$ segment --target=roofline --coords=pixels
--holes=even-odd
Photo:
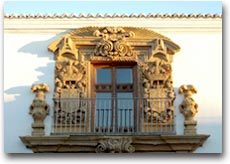
[[[39,14],[41,13],[36,14],[30,13],[32,14],[23,14],[25,13],[19,14],[14,14],[16,13],[10,14],[4,13],[4,18],[7,19],[37,19],[41,18],[45,19],[62,18],[68,18],[72,19],[77,18],[221,18],[222,20],[222,14],[209,14],[211,13],[203,14],[204,13],[196,14],[193,13],[189,14],[184,13],[180,14],[176,13],[172,14],[166,13],[167,14],[156,13],[158,14],[151,13],[147,14],[143,13],[138,14],[134,13],[130,14],[123,14],[113,13],[115,14],[106,13],[104,14],[98,13],[95,15],[91,13],[87,14],[82,13],[78,14],[74,13],[70,14],[65,13],[63,14],[58,13],[52,14]]]

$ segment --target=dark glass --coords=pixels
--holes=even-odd
[[[111,84],[112,80],[111,79],[111,69],[109,68],[100,68],[96,70],[96,83],[99,84]]]
[[[117,84],[129,84],[133,83],[133,79],[132,70],[131,68],[119,68],[117,69],[116,70],[116,80]]]

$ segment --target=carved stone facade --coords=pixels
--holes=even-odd
[[[179,46],[174,43],[169,39],[157,33],[146,29],[126,27],[122,28],[118,27],[85,27],[73,31],[49,45],[49,50],[55,54],[56,65],[55,70],[55,81],[54,100],[55,104],[54,111],[56,129],[58,129],[62,126],[67,126],[67,128],[78,121],[70,116],[77,112],[84,124],[77,130],[81,131],[81,127],[89,127],[87,120],[93,119],[88,115],[90,109],[87,106],[87,102],[79,101],[79,105],[71,108],[65,108],[71,103],[67,104],[63,103],[62,99],[81,99],[92,98],[92,89],[91,79],[94,75],[92,73],[91,68],[94,63],[121,63],[127,65],[135,63],[137,66],[137,86],[136,96],[144,99],[144,105],[138,108],[137,114],[138,113],[144,117],[139,119],[139,123],[141,127],[152,127],[162,125],[166,127],[173,124],[174,120],[174,102],[175,96],[173,88],[172,71],[171,63],[174,54],[180,50]]]
[[[55,66],[54,110],[54,124],[53,135],[49,136],[44,136],[44,120],[49,110],[49,106],[46,104],[44,92],[49,90],[47,85],[34,85],[31,91],[36,92],[36,96],[31,107],[30,112],[33,116],[34,120],[32,136],[19,137],[27,147],[37,153],[42,152],[49,152],[61,153],[65,152],[94,153],[124,153],[147,152],[173,152],[184,153],[193,152],[198,147],[202,145],[209,135],[197,135],[195,127],[197,122],[193,118],[197,112],[198,105],[191,97],[197,90],[191,85],[184,85],[179,88],[179,93],[186,95],[180,107],[180,111],[184,114],[185,118],[184,124],[185,126],[184,135],[175,135],[174,130],[174,105],[175,95],[173,86],[172,69],[172,64],[173,55],[180,50],[180,47],[167,38],[157,33],[146,29],[126,27],[122,28],[118,27],[88,27],[75,30],[67,34],[49,45],[49,50],[54,52]],[[93,89],[97,87],[92,84],[92,80],[95,76],[93,71],[96,64],[106,64],[110,66],[118,64],[135,66],[135,71],[136,85],[129,85],[128,91],[133,90],[140,101],[134,102],[135,110],[133,113],[134,117],[129,120],[135,119],[135,124],[132,129],[126,128],[126,131],[114,131],[113,127],[104,128],[103,132],[93,127],[96,119],[96,102],[95,97],[92,97]],[[116,103],[113,103],[113,108],[117,110]],[[110,109],[103,108],[103,115],[105,115],[105,111]],[[107,112],[107,115],[114,114]],[[116,117],[112,117],[116,121]],[[127,118],[124,112],[125,119]]]
[[[31,87],[32,92],[36,93],[35,97],[31,105],[30,104],[30,109],[29,114],[31,114],[34,120],[34,122],[32,125],[33,130],[32,132],[32,136],[44,136],[45,134],[44,130],[45,128],[44,121],[49,112],[50,107],[49,106],[46,102],[45,97],[45,92],[48,92],[49,90],[49,89],[48,85],[44,83],[45,84],[36,84]]]

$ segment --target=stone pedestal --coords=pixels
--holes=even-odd
[[[196,134],[196,129],[197,121],[193,121],[195,120],[191,121],[184,121],[184,135],[196,135],[197,133]]]
[[[34,124],[33,122],[32,126],[33,130],[32,132],[32,136],[44,136],[45,134],[44,130],[45,128],[44,124]]]

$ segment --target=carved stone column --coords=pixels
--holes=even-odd
[[[197,92],[196,88],[192,85],[182,85],[179,89],[179,94],[184,94],[184,99],[180,105],[179,108],[180,108],[180,112],[184,115],[185,119],[184,124],[184,135],[196,135],[196,129],[197,121],[193,119],[198,111],[198,104],[193,100],[192,95]]]
[[[29,114],[31,114],[34,120],[34,122],[32,125],[33,130],[32,132],[32,136],[43,136],[45,135],[44,128],[45,128],[44,121],[49,112],[50,107],[49,106],[46,102],[45,97],[45,92],[48,92],[49,90],[49,88],[47,84],[43,83],[44,84],[34,84],[31,89],[32,91],[32,92],[36,93],[35,97],[31,105],[30,104],[30,109]]]

